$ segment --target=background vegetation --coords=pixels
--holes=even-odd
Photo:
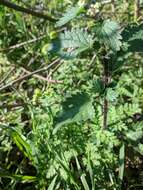
[[[64,0],[14,0],[10,1],[0,0],[0,124],[0,190],[7,190],[84,190],[143,190],[143,184],[143,62],[143,0],[122,0],[100,1],[88,0],[84,1]]]

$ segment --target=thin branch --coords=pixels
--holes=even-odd
[[[55,80],[49,79],[44,77],[37,74],[34,74],[33,77],[34,77],[47,82],[50,83],[61,83],[64,81]],[[30,74],[31,72],[22,67],[22,69],[25,73]]]
[[[115,0],[111,0],[112,13],[114,14],[115,12]]]
[[[97,56],[96,53],[95,53],[91,59],[90,64],[89,62],[88,66],[89,71],[93,66],[95,60]]]
[[[107,123],[108,109],[108,99],[107,101],[106,97],[104,97],[103,108],[103,129],[107,129]]]
[[[26,104],[22,103],[19,103],[15,104],[6,104],[0,105],[0,109],[6,109],[4,108],[9,109],[20,107],[22,107]]]
[[[62,64],[59,64],[56,66],[55,67],[47,76],[47,79],[51,79],[50,78],[53,74],[54,73],[56,72],[61,65]]]
[[[0,90],[1,91],[2,91],[10,87],[16,83],[17,83],[30,77],[35,74],[48,70],[52,68],[52,67],[60,62],[60,58],[59,58],[54,61],[49,65],[43,68],[36,70],[21,77],[13,81],[6,85],[1,87]]]
[[[135,0],[134,5],[134,21],[136,22],[138,19],[140,15],[140,0]]]
[[[15,69],[16,68],[12,68],[4,77],[0,82],[0,87],[2,85],[9,76],[10,74],[11,76],[11,74]]]
[[[0,52],[5,51],[9,51],[10,50],[19,48],[24,46],[25,45],[36,42],[46,37],[46,35],[42,35],[44,36],[41,36],[37,38],[32,39],[18,44],[8,47],[9,48],[0,49]]]
[[[100,3],[104,4],[108,4],[112,3],[112,0],[104,0]]]
[[[7,7],[15,10],[21,12],[25,13],[30,14],[36,17],[42,18],[51,22],[56,22],[56,19],[49,16],[43,14],[43,13],[35,11],[35,10],[30,9],[22,7],[11,2],[7,0],[0,0],[0,5],[3,5]]]

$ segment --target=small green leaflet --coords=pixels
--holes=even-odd
[[[94,108],[92,104],[92,101],[86,93],[79,93],[77,94],[72,96],[68,98],[67,98],[65,102],[63,102],[62,107],[62,111],[58,116],[56,119],[55,126],[54,131],[53,129],[53,134],[55,134],[60,127],[64,125],[70,124],[72,123],[85,121],[89,119],[93,119],[95,114],[95,112]]]
[[[117,98],[118,95],[117,94],[115,90],[111,88],[107,88],[107,92],[106,96],[107,100],[111,102],[115,102]]]
[[[121,41],[122,37],[120,33],[121,33],[120,30],[120,26],[114,21],[106,20],[101,24],[96,27],[95,28],[96,37],[102,42],[100,43],[103,43],[108,47],[112,49],[114,51],[119,51],[122,44]]]
[[[69,7],[63,15],[56,24],[58,28],[59,27],[60,27],[64,25],[73,19],[82,12],[83,12],[83,7],[81,7],[77,5],[73,7]]]
[[[74,28],[70,30],[72,31],[65,31],[64,33],[60,33],[57,39],[53,40],[53,41],[51,45],[51,49],[50,47],[49,52],[54,53],[58,55],[63,58],[68,59],[76,57],[78,55],[82,52],[92,47],[94,41],[92,35],[88,34],[88,32],[86,30],[77,28]]]

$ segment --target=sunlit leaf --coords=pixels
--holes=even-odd
[[[96,26],[94,32],[95,30],[95,37],[97,37],[97,39],[98,39],[104,44],[110,48],[114,51],[119,51],[122,44],[121,41],[122,37],[121,35],[120,28],[119,24],[114,21],[106,20],[101,24]]]
[[[56,133],[59,128],[63,125],[72,124],[70,123],[85,121],[88,119],[92,119],[94,116],[94,112],[95,114],[94,108],[92,104],[92,101],[87,94],[84,93],[80,94],[81,93],[74,95],[68,98],[67,98],[65,102],[63,102],[62,107],[63,108],[62,111],[57,118],[55,126],[53,133]]]

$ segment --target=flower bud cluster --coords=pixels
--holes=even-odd
[[[97,2],[95,4],[91,4],[87,12],[87,15],[91,16],[95,16],[98,12],[99,14],[101,4]]]

